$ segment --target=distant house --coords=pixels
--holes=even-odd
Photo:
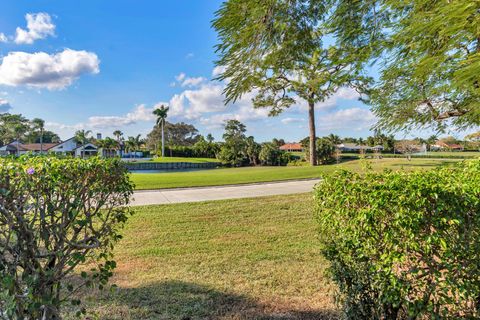
[[[335,146],[343,152],[359,152],[362,150],[372,150],[372,148],[367,146],[360,145],[352,143],[343,143]],[[383,151],[383,146],[382,149]]]
[[[40,154],[41,153],[54,153],[64,155],[69,155],[79,157],[83,155],[87,157],[97,155],[98,149],[94,144],[89,143],[84,146],[79,145],[73,137],[69,139],[59,143],[44,143],[43,146],[39,143],[31,144],[24,144],[20,142],[15,141],[0,148],[0,155],[6,156],[7,155],[15,155],[17,154],[22,155],[28,153]]]
[[[15,141],[11,143],[4,146],[0,148],[0,155],[15,155],[17,154],[22,155],[28,153],[40,154],[41,153],[47,153],[53,147],[57,145],[56,143],[44,143],[42,146],[40,143],[28,144],[23,144],[20,142]]]
[[[302,145],[299,143],[287,143],[279,147],[279,149],[284,151],[291,152],[302,152],[304,151]]]
[[[464,149],[465,148],[461,145],[452,143],[448,143],[440,140],[430,147],[431,150],[440,150],[459,151],[463,151]]]

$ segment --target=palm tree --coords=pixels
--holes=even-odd
[[[162,105],[161,104],[160,108],[155,109],[153,112],[154,115],[158,117],[157,118],[156,125],[159,126],[161,125],[162,137],[162,157],[164,157],[164,126],[166,121],[168,110],[169,112],[169,107],[166,107]]]
[[[79,143],[81,143],[82,147],[81,153],[81,157],[84,158],[85,148],[85,146],[88,141],[88,137],[91,133],[93,131],[89,130],[77,130],[75,134],[75,140]]]
[[[43,154],[43,138],[45,122],[43,119],[37,118],[35,118],[31,120],[31,123],[34,130],[35,131],[40,133],[40,154]]]
[[[123,132],[122,132],[119,130],[115,130],[113,133],[113,134],[116,138],[118,146],[118,151],[119,149],[120,158],[122,155],[122,146]]]
[[[341,144],[342,142],[342,141],[339,136],[332,133],[333,134],[328,135],[327,138],[332,144],[337,145]]]
[[[18,122],[19,123],[14,123],[9,129],[15,137],[16,141],[17,156],[19,156],[19,151],[20,137],[24,135],[27,131],[28,129],[26,125],[22,123]]]

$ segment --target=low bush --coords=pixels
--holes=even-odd
[[[261,145],[261,149],[259,155],[260,160],[262,165],[269,166],[286,166],[293,158],[293,154],[280,150],[278,146],[273,143],[268,142]]]
[[[61,159],[50,157],[23,157],[16,159],[0,159],[0,319],[60,319],[60,307],[66,304],[73,306],[79,313],[83,311],[78,300],[74,298],[77,289],[83,287],[96,287],[102,289],[106,284],[116,264],[112,257],[113,244],[121,238],[119,231],[131,212],[126,207],[134,189],[128,177],[128,172],[120,160],[92,158],[87,160],[68,158]]]
[[[443,167],[423,172],[392,172],[359,174],[342,171],[326,177],[316,188],[316,216],[319,222],[323,253],[330,262],[330,275],[338,285],[340,302],[348,319],[471,319],[480,317],[480,160],[461,162],[451,167]]]

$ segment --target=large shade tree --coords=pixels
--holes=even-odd
[[[328,0],[333,12],[329,21],[340,46],[356,47],[351,52],[361,52],[373,61],[379,59],[380,77],[370,92],[370,101],[374,113],[379,119],[378,128],[394,131],[429,127],[441,131],[447,126],[464,129],[480,125],[480,75],[478,71],[480,67],[480,1],[415,0]]]
[[[164,132],[164,128],[167,116],[169,109],[169,107],[165,107],[164,105],[161,105],[160,108],[156,108],[153,112],[153,113],[157,118],[157,119],[156,123],[157,127],[161,127],[161,138],[162,138],[161,142],[162,146],[162,157],[164,157],[165,145]]]
[[[254,107],[270,107],[270,115],[277,115],[292,105],[306,103],[308,107],[310,138],[309,146],[311,164],[315,165],[317,161],[316,152],[315,105],[331,96],[341,87],[347,85],[358,85],[361,78],[357,72],[361,69],[350,66],[353,60],[351,55],[345,55],[344,51],[326,43],[327,30],[323,22],[326,14],[326,0],[291,0],[287,1],[279,0],[260,1],[254,0],[229,0],[224,2],[217,12],[213,25],[218,33],[219,43],[216,48],[220,58],[216,63],[224,68],[223,73],[218,76],[218,80],[227,80],[225,94],[227,103],[234,102],[250,91],[255,95],[253,101]]]

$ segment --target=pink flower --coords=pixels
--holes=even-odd
[[[35,173],[35,169],[31,167],[27,169],[26,172],[27,174],[32,175]]]

